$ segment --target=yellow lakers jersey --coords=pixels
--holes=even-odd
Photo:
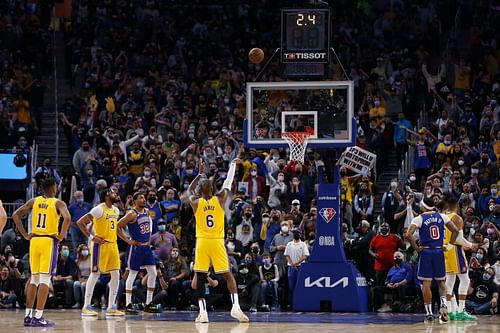
[[[31,229],[32,234],[37,235],[47,235],[54,236],[58,235],[59,217],[56,206],[57,198],[48,198],[41,196],[35,198],[32,210],[31,223]]]
[[[445,237],[443,241],[443,246],[449,245],[451,237],[452,233],[446,225],[445,227]],[[457,213],[452,212],[447,214],[448,218],[452,221],[456,214]]]
[[[224,239],[224,211],[219,202],[217,196],[213,196],[207,200],[203,198],[199,198],[197,209],[195,213],[196,225],[196,237],[199,238]]]
[[[109,209],[105,203],[101,203],[98,207],[102,209],[103,214],[99,217],[94,217],[93,221],[95,233],[95,235],[102,238],[108,242],[117,242],[117,235],[116,230],[118,222],[119,215],[119,211],[117,207],[113,206]]]

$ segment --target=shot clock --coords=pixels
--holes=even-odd
[[[282,9],[282,22],[281,57],[282,63],[329,63],[330,14],[329,9],[309,8],[311,9]]]

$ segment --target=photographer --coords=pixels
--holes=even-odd
[[[408,192],[405,199],[400,205],[397,209],[394,215],[394,222],[398,227],[398,234],[404,228],[408,228],[410,224],[412,219],[417,216],[421,214],[420,206],[416,203],[415,198],[415,194],[412,192]]]
[[[468,292],[468,296],[466,302],[466,309],[473,314],[493,314],[497,313],[498,299],[499,294],[498,285],[494,282],[495,270],[491,267],[485,269],[481,276],[479,273],[473,274]]]

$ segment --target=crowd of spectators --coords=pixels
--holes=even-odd
[[[315,203],[316,163],[289,163],[285,150],[256,151],[242,146],[242,123],[245,116],[245,81],[252,81],[261,66],[248,63],[247,50],[258,45],[269,55],[279,42],[279,2],[260,1],[211,4],[153,0],[105,2],[74,0],[73,16],[67,32],[67,58],[71,66],[73,94],[66,99],[59,115],[69,142],[73,170],[63,170],[58,182],[62,199],[69,204],[73,223],[99,202],[99,191],[114,186],[121,197],[117,205],[123,213],[133,205],[132,194],[140,190],[146,193],[154,233],[152,243],[159,261],[155,301],[167,308],[197,308],[192,268],[195,239],[193,214],[184,192],[198,172],[199,160],[203,159],[219,188],[225,178],[229,162],[239,155],[241,159],[234,182],[247,182],[246,192],[235,188],[231,202],[226,206],[226,244],[243,310],[262,311],[290,308],[297,270],[313,248],[317,214]],[[467,55],[451,51],[446,55],[442,34],[453,25],[453,14],[444,2],[422,1],[337,2],[334,7],[334,43],[351,79],[355,82],[355,115],[358,122],[357,145],[378,154],[377,169],[361,176],[341,167],[342,227],[345,250],[374,290],[373,309],[383,311],[419,311],[419,283],[415,278],[417,255],[402,237],[413,217],[420,215],[419,201],[429,195],[438,202],[447,191],[459,197],[465,237],[483,246],[475,253],[469,253],[472,280],[468,309],[475,312],[492,312],[496,309],[495,292],[500,276],[500,197],[497,193],[500,150],[499,117],[499,56],[493,15],[487,28],[473,14],[482,9],[494,15],[491,8],[473,7],[464,17],[464,25],[471,30]],[[71,241],[61,248],[57,275],[53,280],[54,303],[66,306],[80,307],[90,267],[87,244],[75,224],[71,227]],[[401,159],[410,145],[415,147],[414,170],[381,191],[376,183],[388,162],[389,148]],[[223,279],[211,273],[206,288],[207,307],[216,309],[230,304]],[[15,253],[16,269],[3,257],[10,274],[26,277],[30,273],[25,261],[26,245],[18,239],[4,253]],[[148,279],[139,274],[134,286],[134,302],[144,302]],[[104,307],[107,277],[103,274],[94,294],[94,304]],[[277,63],[262,75],[263,81],[282,81]],[[2,294],[11,305],[13,289],[21,302],[23,286],[6,287]],[[424,108],[430,122],[416,129],[417,112]],[[330,79],[343,80],[341,68],[336,63],[330,67]],[[120,300],[127,272],[123,261]],[[375,216],[375,204],[382,205],[381,217]],[[44,175],[53,173],[49,160]]]
[[[51,16],[46,13],[51,9],[45,4],[39,4],[34,1],[5,1],[0,4],[0,148],[9,149],[14,147],[25,148],[30,146],[34,136],[38,133],[46,87],[44,81],[51,73],[50,51],[51,40],[48,28]]]

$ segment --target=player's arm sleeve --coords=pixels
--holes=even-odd
[[[236,162],[234,161],[232,161],[229,168],[226,179],[225,180],[223,184],[223,189],[227,189],[227,190],[231,191],[232,185],[234,179],[236,168]]]
[[[471,248],[473,244],[464,238],[463,230],[459,230],[458,235],[455,241],[455,244],[468,248]]]
[[[93,217],[97,219],[101,218],[103,216],[104,212],[103,207],[99,205],[91,209],[91,211],[89,212],[92,216]]]

